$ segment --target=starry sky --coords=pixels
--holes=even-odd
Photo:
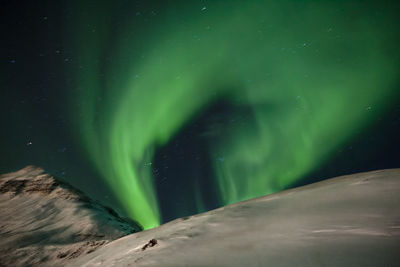
[[[229,204],[340,175],[385,168],[400,167],[400,67],[398,2],[392,1],[208,1],[122,1],[2,1],[0,5],[2,36],[1,48],[0,147],[0,173],[6,173],[31,164],[43,167],[46,171],[71,184],[143,225],[147,229],[179,217],[191,215]]]

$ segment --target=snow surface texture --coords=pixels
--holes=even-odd
[[[130,224],[124,221],[113,211],[88,198],[81,192],[73,187],[58,181],[53,177],[47,174],[40,168],[29,166],[21,170],[0,176],[0,266],[60,266],[75,258],[92,252],[110,241],[140,230],[138,226]]]
[[[187,218],[178,219],[151,230],[141,232],[118,239],[89,254],[70,262],[70,266],[188,266],[400,266],[400,169],[390,169],[340,177],[231,205]]]

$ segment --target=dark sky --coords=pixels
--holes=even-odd
[[[67,113],[68,105],[66,98],[71,78],[65,72],[73,56],[70,50],[65,45],[65,24],[68,20],[68,13],[58,1],[1,1],[1,9],[2,46],[1,68],[2,72],[1,110],[2,129],[1,133],[1,155],[0,172],[3,173],[19,169],[31,164],[43,167],[47,171],[62,179],[71,180],[73,184],[78,186],[82,185],[83,190],[100,195],[105,195],[107,191],[100,186],[94,190],[90,190],[92,183],[89,178],[96,175],[90,167],[88,162],[82,155],[81,150],[71,136],[71,129],[72,125]]]
[[[0,141],[0,173],[10,172],[32,164],[42,167],[48,172],[72,184],[97,199],[120,210],[126,209],[104,178],[104,174],[88,155],[87,150],[77,136],[81,135],[71,113],[75,112],[71,94],[76,86],[76,73],[86,54],[72,45],[71,39],[83,37],[78,32],[76,36],[70,36],[72,27],[85,24],[85,20],[77,22],[77,7],[87,8],[87,16],[102,16],[104,8],[78,4],[72,5],[62,1],[2,1],[0,5],[1,49],[1,77],[0,118],[1,122]],[[167,142],[155,144],[151,161],[151,175],[155,180],[154,187],[163,222],[217,207],[225,203],[218,190],[217,177],[214,169],[215,154],[210,150],[209,143],[222,143],[221,138],[206,134],[217,128],[225,133],[231,129],[225,125],[232,123],[234,117],[249,123],[249,129],[260,127],[256,118],[260,108],[247,103],[242,105],[230,100],[222,93],[191,115],[179,129],[170,135]],[[381,101],[382,111],[359,127],[323,155],[324,159],[314,166],[303,172],[299,178],[284,187],[297,186],[340,175],[380,169],[400,167],[400,79],[392,79],[390,100]],[[206,1],[196,1],[191,5],[184,5],[182,1],[119,1],[117,5],[108,3],[102,7],[113,6],[111,18],[112,25],[106,45],[112,51],[118,50],[117,39],[124,40],[120,25],[131,25],[133,33],[144,34],[142,38],[134,39],[136,51],[151,51],[154,45],[156,53],[163,54],[156,48],[160,44],[154,36],[165,20],[177,26],[180,18],[186,25],[186,19],[191,17],[192,8],[207,13],[213,6]],[[394,29],[398,19],[393,17],[386,23],[393,26],[389,29],[390,39],[382,31],[377,38],[383,38],[385,43],[398,41],[398,31]],[[365,21],[383,18],[372,4],[370,8],[360,11]],[[98,77],[105,83],[112,81],[112,67],[105,66],[106,78]],[[99,57],[104,67],[107,56],[117,56],[119,52],[108,52]],[[115,93],[104,88],[101,96],[112,100]],[[398,4],[388,3],[381,10],[398,9]],[[215,159],[222,163],[230,159],[223,154]],[[343,118],[350,115],[352,108],[344,108]],[[130,22],[132,16],[145,19]],[[220,78],[211,78],[214,84],[220,83]],[[399,51],[395,51],[393,58],[399,58]],[[201,209],[199,205],[199,194],[203,200]],[[217,50],[219,43],[217,39],[213,46]],[[243,64],[257,61],[256,57]],[[214,16],[212,22],[218,22],[219,18]],[[165,36],[166,26],[160,35]],[[172,15],[186,13],[181,17]],[[149,116],[149,125],[154,117]],[[336,131],[330,138],[335,139]],[[387,44],[391,47],[398,47],[393,44]],[[383,29],[377,26],[378,32]],[[198,38],[195,33],[192,38]]]

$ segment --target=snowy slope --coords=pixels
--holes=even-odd
[[[60,182],[37,167],[29,166],[21,170],[0,176],[0,266],[35,266],[39,265],[50,266],[60,266],[75,258],[92,252],[112,240],[140,230],[139,226],[126,223],[111,210],[88,198],[81,192],[66,184]]]
[[[400,169],[390,169],[340,177],[235,204],[187,218],[178,219],[154,229],[133,234],[111,242],[92,253],[70,262],[70,266],[210,266],[400,266]]]

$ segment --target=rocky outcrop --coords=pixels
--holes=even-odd
[[[140,231],[141,227],[137,224],[122,219],[111,209],[102,205],[86,196],[82,192],[44,172],[40,167],[29,166],[21,170],[0,176],[0,266],[29,266],[33,265],[56,266],[64,265],[68,260],[90,253],[111,241],[131,233]]]

